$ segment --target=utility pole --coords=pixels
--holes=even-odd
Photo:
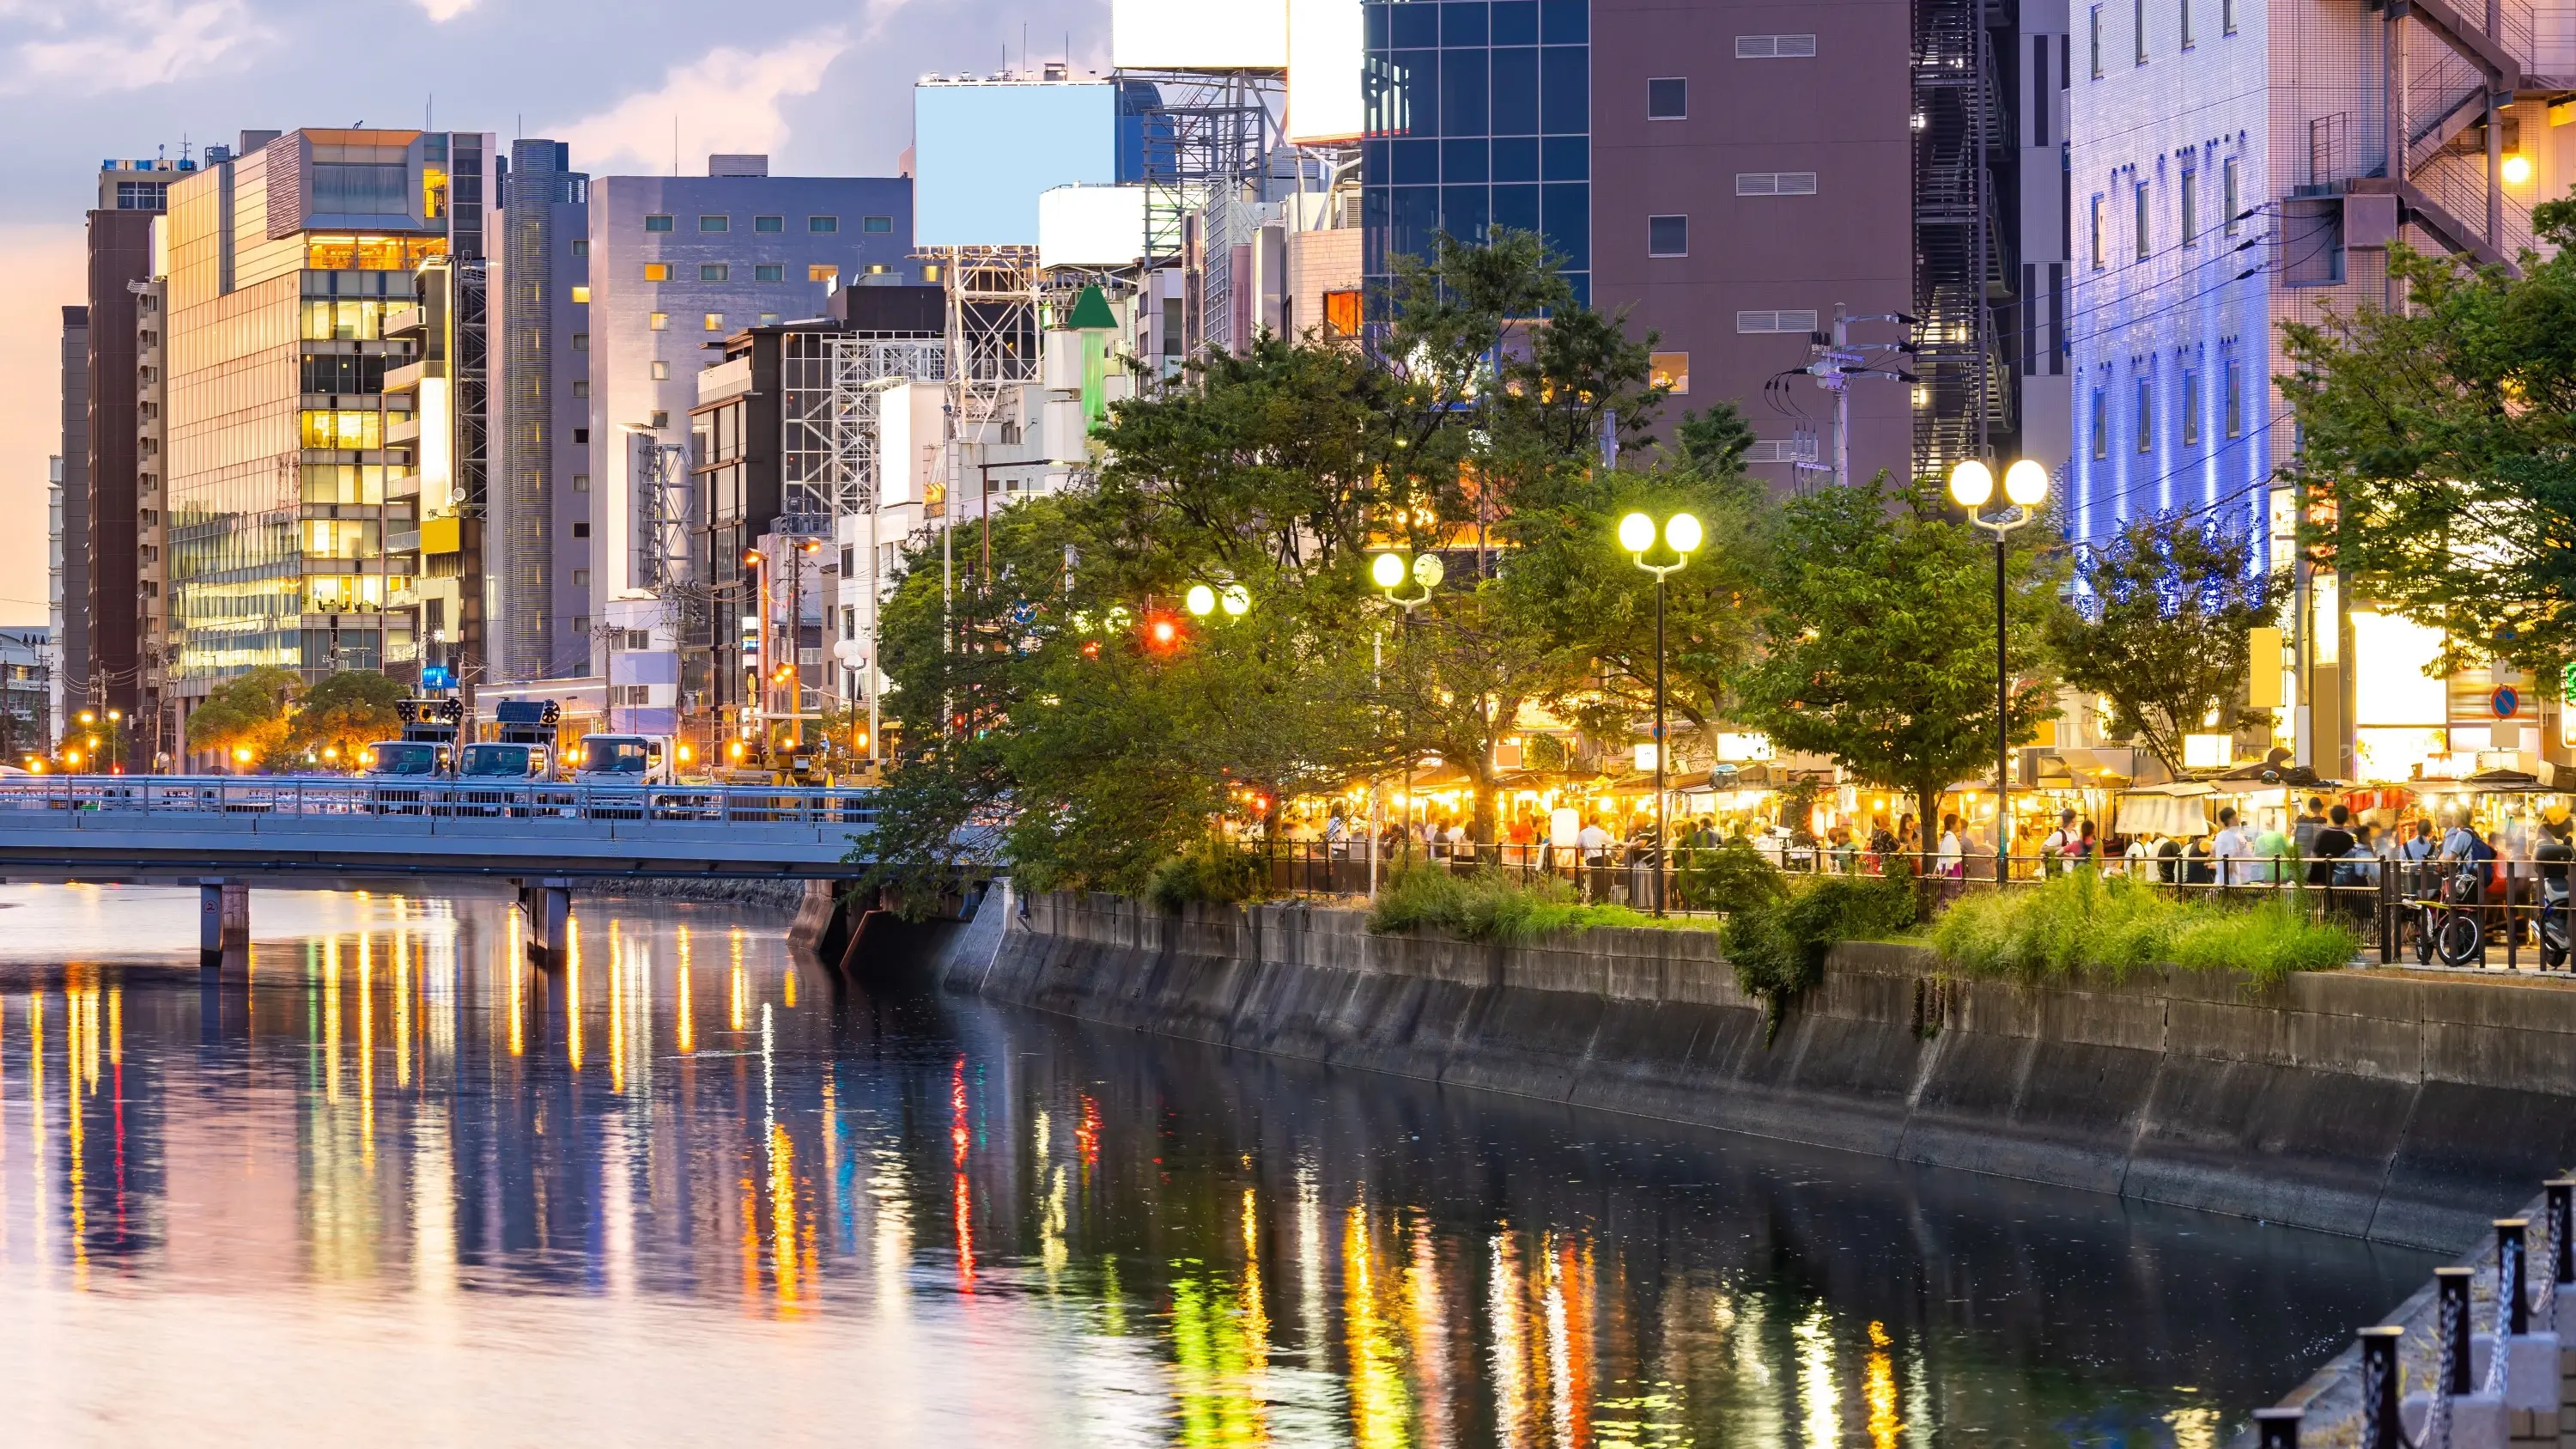
[[[1876,378],[1896,381],[1909,386],[1919,381],[1915,374],[1874,361],[1871,354],[1891,351],[1910,357],[1917,351],[1911,342],[1854,346],[1849,330],[1853,322],[1885,322],[1911,328],[1917,320],[1907,314],[1893,313],[1854,317],[1845,314],[1842,304],[1837,304],[1831,335],[1810,333],[1811,361],[1803,370],[1834,396],[1836,438],[1832,474],[1836,485],[1848,486],[1853,480],[1850,459],[1850,382],[1857,378]],[[1819,471],[1801,463],[1798,471]]]

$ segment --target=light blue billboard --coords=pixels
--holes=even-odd
[[[1050,188],[1075,183],[1108,184],[1117,181],[1115,89],[1108,83],[985,82],[923,82],[915,88],[914,192],[916,245],[924,247],[975,245],[1035,245],[1039,239],[1039,196]]]

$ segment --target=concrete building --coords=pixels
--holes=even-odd
[[[637,484],[641,449],[684,444],[699,394],[697,374],[726,357],[727,339],[738,332],[819,317],[836,282],[865,275],[918,275],[912,261],[911,183],[907,178],[800,178],[768,176],[765,156],[713,156],[706,177],[598,177],[589,185],[586,291],[572,291],[571,350],[586,361],[573,386],[587,391],[587,423],[575,429],[571,447],[587,459],[573,486],[588,508],[566,519],[576,534],[553,550],[559,613],[546,654],[555,674],[597,676],[602,668],[594,630],[614,597],[651,587],[644,562],[645,498]]]
[[[156,218],[147,280],[128,284],[134,300],[134,429],[136,648],[138,679],[134,712],[138,757],[160,762],[181,752],[175,692],[171,689],[173,650],[170,622],[166,490],[168,389],[166,227]]]
[[[2085,4],[2074,18],[2069,169],[2076,264],[2069,319],[2075,449],[2070,530],[2078,542],[2100,541],[2139,516],[2182,513],[2242,531],[2266,566],[2289,563],[2297,500],[2273,480],[2297,439],[2272,378],[2285,369],[2276,338],[2281,323],[2397,303],[2386,278],[2390,243],[2506,264],[2532,239],[2529,208],[2576,181],[2567,99],[2576,89],[2576,16],[2559,7],[2350,6],[2322,0],[2179,0],[2154,6]],[[2278,637],[2258,637],[2257,681],[2279,676],[2274,738],[2236,740],[2240,755],[2278,744],[2327,777],[2378,782],[2567,758],[2567,728],[2544,717],[2546,691],[2499,670],[2427,678],[2440,636],[2352,599],[2334,574],[2304,567]],[[2498,686],[2519,684],[2515,709],[2497,714]]]
[[[48,628],[55,643],[48,674],[48,700],[45,724],[48,741],[60,733],[64,705],[60,643],[65,637],[63,482],[65,467],[63,457],[56,455],[48,458],[47,492],[48,576],[47,584]]]
[[[100,170],[97,207],[87,214],[88,420],[83,527],[76,539],[84,553],[88,587],[86,665],[78,679],[95,706],[143,719],[145,615],[141,553],[143,528],[138,460],[143,384],[137,360],[139,297],[136,290],[154,275],[152,237],[171,182],[197,171],[194,161],[110,160]]]
[[[172,627],[182,701],[202,698],[220,678],[265,664],[296,668],[312,678],[337,667],[407,666],[418,660],[416,576],[439,565],[425,523],[483,507],[481,491],[424,501],[423,474],[480,460],[433,457],[431,442],[462,435],[390,404],[385,374],[411,361],[409,345],[386,338],[386,321],[416,307],[418,270],[434,257],[464,268],[482,266],[484,209],[498,163],[488,135],[385,129],[244,132],[239,150],[170,183],[168,223],[167,505]]]
[[[32,757],[48,754],[54,734],[52,723],[54,680],[55,635],[50,627],[16,626],[0,629],[0,762],[24,768]]]
[[[62,650],[58,666],[67,703],[84,698],[91,671],[90,653],[89,478],[89,316],[87,306],[64,306],[60,347],[60,451],[56,458],[54,490],[59,506],[53,511],[57,592],[52,618]]]
[[[532,680],[582,674],[592,663],[587,636],[575,637],[567,621],[593,612],[588,588],[573,587],[574,570],[591,567],[589,349],[572,341],[589,333],[588,176],[570,169],[568,149],[559,141],[525,139],[513,142],[505,201],[497,219],[494,278],[496,355],[501,371],[495,433],[496,530],[487,538],[486,561],[499,583],[493,661],[503,679]]]

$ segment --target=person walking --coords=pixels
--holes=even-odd
[[[1961,818],[1953,812],[1943,816],[1935,863],[1937,874],[1948,880],[1961,879],[1964,870],[1965,848],[1961,833]]]
[[[2254,837],[2240,825],[2238,811],[2233,807],[2226,807],[2219,812],[2220,829],[2211,846],[2215,883],[2223,890],[2253,882]]]

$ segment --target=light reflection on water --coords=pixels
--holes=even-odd
[[[194,962],[194,892],[8,886],[0,910],[0,1348],[20,1370],[0,1431],[11,1442],[795,1442],[1431,1446],[2214,1445],[2350,1331],[2406,1294],[2430,1259],[2311,1235],[1164,1042],[966,1002],[844,994],[792,963],[777,919],[723,908],[583,900],[561,970],[531,964],[504,900],[258,891],[247,971],[204,989]]]

